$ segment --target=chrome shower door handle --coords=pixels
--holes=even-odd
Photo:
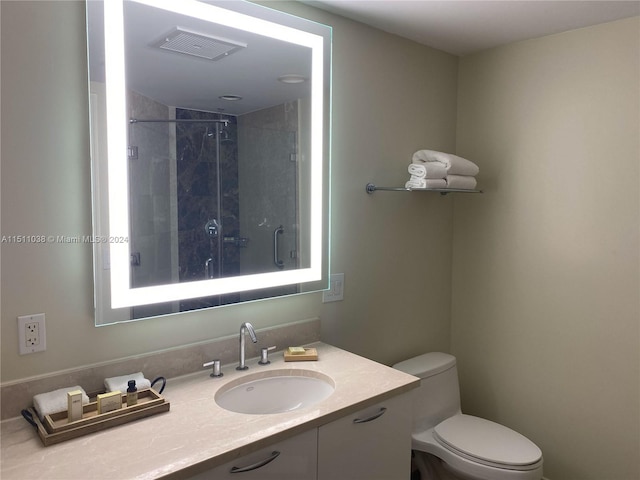
[[[281,225],[275,229],[274,232],[274,263],[278,268],[282,269],[284,266],[284,261],[280,260],[278,254],[278,235],[284,233],[284,227]]]
[[[214,277],[211,271],[212,261],[213,263],[213,258],[209,257],[205,262],[205,268],[204,266],[205,272],[205,279],[210,279],[214,278]]]

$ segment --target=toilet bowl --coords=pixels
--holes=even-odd
[[[536,445],[524,436],[504,426],[488,420],[461,413],[456,358],[446,353],[432,352],[395,364],[394,368],[421,378],[421,384],[414,398],[412,445],[416,465],[420,471],[422,480],[448,480],[453,479],[476,480],[541,480],[543,472],[542,452]]]

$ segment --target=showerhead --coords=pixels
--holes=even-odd
[[[154,46],[163,50],[181,54],[194,56],[200,58],[215,61],[226,58],[232,54],[247,47],[246,43],[234,41],[229,39],[206,35],[190,31],[181,27],[174,27],[171,31],[161,37],[154,45]]]
[[[220,136],[220,142],[224,144],[234,143],[234,141],[235,141],[230,132],[230,127],[228,123],[226,123],[220,128],[219,132]]]

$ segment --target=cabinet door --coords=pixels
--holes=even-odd
[[[393,480],[410,478],[411,432],[412,418],[410,393],[398,396],[379,404],[320,427],[318,437],[318,480]]]
[[[190,480],[315,480],[317,471],[317,428],[270,446],[190,478]]]

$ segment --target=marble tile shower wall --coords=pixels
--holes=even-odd
[[[136,155],[130,156],[129,162],[131,217],[130,232],[131,252],[138,255],[139,262],[132,266],[133,286],[143,286],[170,283],[175,269],[176,260],[172,239],[175,234],[175,222],[172,222],[170,185],[175,153],[171,143],[173,124],[162,122],[160,123],[136,123],[129,126],[129,146],[135,148]],[[129,114],[131,118],[144,119],[170,119],[170,111],[168,107],[138,93],[131,91],[128,98]],[[174,308],[170,303],[161,305],[132,308],[134,318],[171,313]]]
[[[243,235],[249,239],[249,247],[241,250],[242,268],[254,273],[274,272],[273,243],[273,231],[279,224],[285,228],[278,241],[285,270],[300,268],[298,257],[299,242],[298,181],[298,101],[296,100],[249,113],[238,117],[239,170],[242,199],[240,214],[240,227]],[[244,300],[297,293],[297,285],[289,285],[264,291],[248,292],[242,296]]]
[[[176,119],[228,119],[228,126],[212,123],[176,123],[176,132],[178,223],[180,281],[203,280],[206,276],[205,264],[210,257],[209,271],[213,277],[238,275],[240,268],[239,247],[232,242],[224,242],[224,238],[239,237],[238,153],[237,142],[237,126],[235,117],[176,108]],[[218,296],[185,301],[181,302],[181,311],[218,305]],[[209,236],[206,226],[212,220],[221,226],[222,235]],[[222,258],[218,254],[219,242],[222,242]],[[218,211],[218,196],[222,200]]]

